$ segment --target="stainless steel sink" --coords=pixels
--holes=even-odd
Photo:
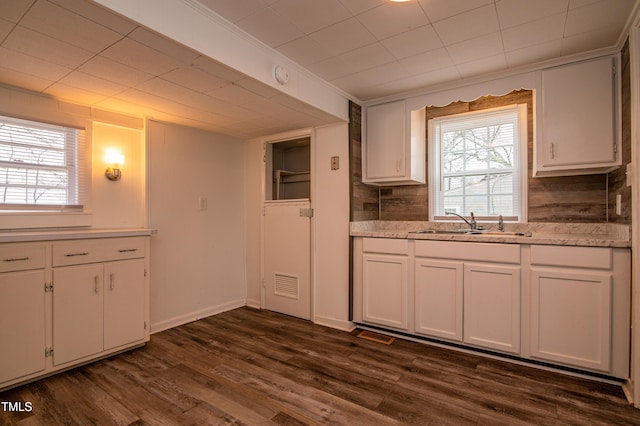
[[[478,235],[499,236],[514,236],[531,237],[533,233],[529,232],[522,232],[500,231],[495,231],[475,230],[471,230],[467,233],[474,235]]]
[[[450,230],[434,229],[424,229],[422,230],[412,231],[409,233],[420,234],[450,234],[475,235],[498,236],[515,236],[530,237],[532,236],[531,232],[522,232],[500,231],[481,230],[459,229]]]
[[[446,230],[434,229],[424,229],[422,230],[412,231],[409,233],[424,234],[469,234],[471,230],[467,229]]]

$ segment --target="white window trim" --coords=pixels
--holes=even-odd
[[[518,206],[519,210],[519,216],[505,216],[504,220],[509,222],[526,223],[528,219],[528,196],[527,191],[528,171],[527,152],[528,148],[527,113],[527,103],[456,114],[428,120],[428,151],[429,187],[429,221],[460,221],[456,216],[440,216],[435,214],[439,197],[439,192],[441,176],[440,165],[440,150],[435,138],[436,124],[447,119],[457,118],[512,109],[518,109],[518,127],[520,144],[518,148],[519,170],[519,181],[520,194]],[[497,221],[497,216],[476,216],[477,221]],[[464,212],[465,217],[470,212]]]
[[[10,209],[0,209],[0,230],[25,230],[51,228],[85,228],[93,226],[92,203],[92,120],[81,120],[77,122],[62,122],[67,120],[55,122],[28,115],[17,115],[1,113],[0,114],[7,117],[14,117],[26,120],[76,128],[84,130],[84,153],[79,156],[77,167],[84,168],[85,180],[82,190],[84,194],[83,207],[82,211],[62,211],[54,207],[50,210],[40,208],[29,210],[23,210],[18,207],[14,210]]]

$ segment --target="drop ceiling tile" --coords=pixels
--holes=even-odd
[[[21,21],[20,25],[30,29],[94,53],[98,53],[120,39],[122,35],[118,33],[55,4],[40,0],[34,5]],[[82,33],[82,37],[77,36]]]
[[[448,68],[454,65],[446,49],[441,48],[430,51],[422,53],[411,57],[400,60],[400,62],[411,75],[423,74],[437,69]]]
[[[193,61],[192,65],[205,72],[230,82],[234,82],[242,79],[246,77],[245,75],[215,60],[205,56],[201,56]]]
[[[556,15],[561,13],[566,16],[569,0],[538,0],[534,1],[528,0],[498,0],[496,4],[500,26],[503,29],[510,28],[524,23],[538,20],[552,15]]]
[[[112,96],[127,89],[127,86],[122,85],[78,71],[74,71],[63,78],[58,82],[64,85],[106,96]]]
[[[345,70],[348,74],[362,71],[394,61],[395,59],[384,46],[379,43],[375,43],[355,49],[346,53],[339,55],[338,59],[342,60],[345,65]]]
[[[573,9],[584,6],[599,2],[600,0],[570,0],[569,5],[569,9]]]
[[[350,10],[352,14],[356,15],[366,11],[386,2],[387,0],[340,0],[345,7]]]
[[[373,9],[367,11],[357,16],[358,20],[379,40],[394,36],[419,27],[429,24],[428,19],[417,2],[400,2],[402,3],[387,2]]]
[[[158,77],[144,82],[136,86],[137,91],[146,92],[146,93],[156,95],[161,97],[183,105],[194,106],[192,105],[206,106],[211,99],[207,95],[163,79]]]
[[[368,100],[406,92],[413,90],[419,87],[420,85],[416,79],[412,76],[376,86],[367,89],[366,93],[362,93],[363,97],[359,97],[359,99]]]
[[[23,16],[29,9],[36,0],[10,0],[8,1],[0,1],[0,15],[2,18],[14,23],[18,23]]]
[[[554,40],[549,42],[511,51],[506,53],[507,65],[511,68],[519,66],[557,58],[561,56],[561,51],[563,40]]]
[[[271,6],[277,13],[285,18],[298,28],[302,30],[306,35],[351,17],[353,15],[337,0],[279,0],[274,3]]]
[[[243,105],[253,103],[261,103],[264,99],[264,98],[241,87],[233,84],[229,84],[227,85],[207,93],[210,96],[234,105]]]
[[[14,23],[0,18],[0,42],[2,42],[15,26],[16,24]]]
[[[449,81],[454,81],[460,78],[460,74],[456,67],[443,68],[422,74],[413,77],[420,83],[420,85],[425,87],[443,83]]]
[[[63,77],[72,71],[72,69],[45,61],[7,48],[0,47],[0,63],[3,67],[32,76],[51,81],[56,81]]]
[[[486,73],[501,71],[507,68],[506,56],[502,53],[497,55],[486,57],[457,65],[457,68],[462,78],[466,78],[479,75]]]
[[[419,0],[419,2],[425,11],[428,17],[432,23],[469,11],[494,2],[494,0]]]
[[[200,54],[196,52],[145,28],[139,27],[128,35],[129,38],[138,42],[178,61],[189,64],[190,63],[200,56]]]
[[[96,93],[92,91],[89,91],[59,83],[55,83],[42,92],[58,99],[75,103],[82,105],[92,105],[107,98],[107,96]]]
[[[272,9],[268,7],[259,10],[255,13],[236,22],[238,26],[259,40],[271,47],[276,47],[296,39],[304,35],[302,31],[296,27],[284,17],[279,15]]]
[[[176,60],[136,41],[126,38],[103,51],[100,55],[120,63],[147,73],[155,75],[160,75],[179,67],[180,63]]]
[[[97,55],[81,65],[78,70],[97,77],[131,87],[154,77],[153,75],[128,66],[102,56]]]
[[[0,82],[4,85],[8,85],[36,92],[41,92],[54,83],[54,81],[45,79],[22,72],[0,66]],[[4,64],[4,63],[0,58],[0,64]]]
[[[581,33],[570,37],[564,37],[562,47],[562,55],[564,56],[578,53],[586,51],[610,46],[616,43],[619,33],[610,29],[606,29],[604,30],[593,31]]]
[[[569,10],[566,23],[565,37],[570,37],[584,32],[604,30],[608,28],[612,29],[615,28],[619,31],[628,19],[635,0],[617,0],[615,1],[601,1],[578,8]]]
[[[499,30],[498,20],[495,8],[493,4],[481,7],[437,22],[433,24],[436,31],[445,45],[453,44],[495,32]]]
[[[333,52],[337,55],[375,42],[376,38],[355,18],[351,18],[323,29],[312,34],[309,36],[325,48]]]
[[[566,17],[565,13],[561,13],[534,21],[525,23],[502,31],[502,37],[505,51],[511,51],[556,40],[562,40],[564,32],[564,26]]]
[[[350,74],[347,69],[348,65],[343,60],[336,56],[319,62],[308,65],[306,68],[316,75],[327,81],[333,80]]]
[[[432,25],[429,24],[380,41],[397,59],[401,59],[421,53],[439,48],[443,46],[443,44]]]
[[[503,47],[500,32],[494,33],[468,40],[455,44],[446,47],[451,57],[455,64],[463,63],[502,53]]]
[[[242,87],[264,98],[271,98],[281,93],[280,91],[268,85],[248,77],[234,82],[235,85]]]
[[[378,85],[410,77],[409,73],[405,70],[399,62],[393,62],[376,67],[332,81],[332,82],[344,89],[344,85],[346,84],[351,87],[358,88]],[[347,92],[352,93],[348,89]]]
[[[200,92],[207,92],[222,87],[228,83],[228,81],[212,75],[192,66],[180,66],[182,67],[170,71],[167,73],[161,75],[160,78],[182,86],[191,88],[193,90]]]
[[[308,36],[302,37],[277,47],[277,50],[298,64],[303,66],[329,58],[333,55],[330,51]]]
[[[94,55],[90,52],[85,50],[18,25],[14,29],[4,41],[3,46],[30,56],[59,65],[70,68],[75,68],[86,61]]]
[[[110,29],[122,35],[130,33],[138,25],[122,17],[111,12],[107,9],[89,1],[67,0],[47,0],[52,3],[56,4],[68,10],[78,14],[92,21]]]
[[[262,1],[256,0],[235,0],[231,1],[227,0],[197,0],[203,5],[207,7],[231,22],[236,22],[252,14],[265,7],[265,5]]]

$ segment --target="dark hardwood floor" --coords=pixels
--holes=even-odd
[[[398,339],[389,346],[358,338],[352,334],[315,325],[309,322],[266,311],[241,308],[159,333],[144,347],[1,393],[0,401],[32,403],[33,411],[20,413],[0,411],[0,424],[51,425],[166,425],[271,424],[294,425],[319,424],[378,425],[392,424],[507,425],[640,425],[640,411],[628,405],[620,387],[572,377]]]

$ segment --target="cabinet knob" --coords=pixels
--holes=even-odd
[[[110,282],[110,290],[114,290],[114,273],[110,273],[110,278],[109,276]]]
[[[99,284],[99,277],[97,274],[94,278],[94,290],[96,294],[99,293],[100,289]]]

